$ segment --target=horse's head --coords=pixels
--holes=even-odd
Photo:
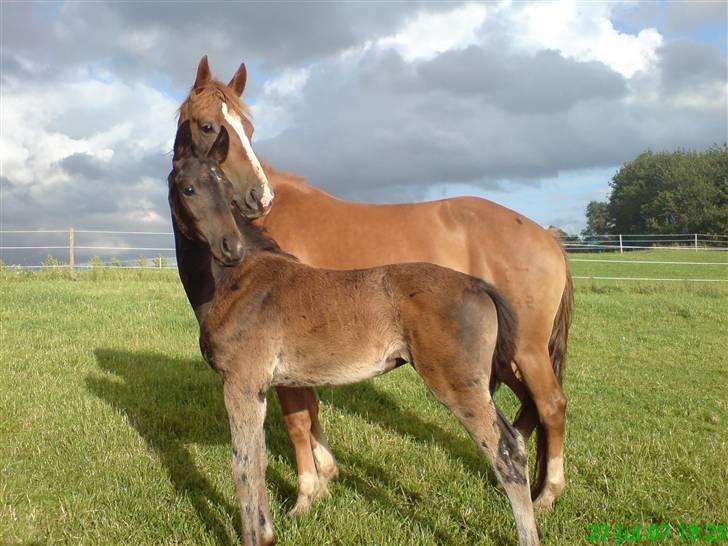
[[[185,122],[190,121],[193,149],[198,153],[207,154],[224,126],[230,135],[230,153],[221,166],[226,176],[240,192],[244,196],[241,210],[249,219],[265,216],[270,210],[274,195],[266,175],[251,146],[253,128],[247,109],[240,99],[246,83],[247,73],[244,63],[241,65],[228,85],[212,79],[206,55],[200,61],[195,82],[187,98],[180,107],[178,128]]]
[[[174,146],[173,170],[169,176],[169,201],[173,217],[178,228],[188,239],[206,241],[215,260],[225,266],[236,265],[244,258],[243,238],[234,218],[231,205],[239,206],[238,193],[219,167],[228,154],[229,144],[229,136],[225,127],[220,127],[216,138],[206,155],[202,156],[194,153],[190,121],[185,121],[178,129]]]

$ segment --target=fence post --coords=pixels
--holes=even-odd
[[[694,248],[696,252],[698,249],[698,235],[697,232],[694,236]]]
[[[75,236],[74,229],[72,226],[69,230],[69,267],[71,276],[75,276]]]
[[[620,254],[623,254],[623,245],[622,234],[619,234],[619,238]]]

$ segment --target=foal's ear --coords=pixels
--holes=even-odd
[[[177,162],[187,158],[192,154],[192,142],[191,125],[189,120],[185,120],[179,127],[175,138],[173,162]]]
[[[228,85],[238,96],[241,96],[245,88],[246,83],[247,79],[247,70],[244,62],[240,66],[230,81]]]
[[[206,156],[220,164],[224,162],[228,154],[229,146],[229,136],[227,130],[224,125],[221,125],[219,133],[214,143]]]
[[[212,78],[211,72],[209,67],[207,55],[202,57],[199,63],[195,82],[192,89],[197,89],[203,86],[209,82]]]

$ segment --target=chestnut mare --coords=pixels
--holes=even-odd
[[[200,323],[200,345],[203,356],[222,379],[225,404],[231,426],[233,475],[240,504],[243,544],[252,546],[274,544],[276,540],[265,484],[266,460],[264,430],[267,390],[273,385],[293,387],[349,384],[377,376],[409,362],[421,376],[429,389],[462,423],[491,464],[510,501],[521,546],[538,546],[539,540],[529,488],[527,454],[522,437],[501,414],[492,399],[489,386],[493,364],[509,367],[515,352],[517,330],[514,311],[498,290],[481,279],[428,263],[401,264],[351,271],[326,270],[305,265],[284,251],[251,221],[232,214],[231,206],[236,201],[232,184],[222,176],[217,163],[228,155],[229,137],[223,126],[205,158],[193,154],[190,121],[179,126],[174,148],[174,168],[169,178],[169,199],[176,234],[207,248],[217,282],[207,317]]]
[[[537,509],[548,510],[565,489],[563,466],[566,400],[561,387],[573,298],[571,275],[562,245],[547,231],[518,213],[481,198],[465,197],[425,203],[397,205],[362,205],[339,200],[307,184],[303,179],[265,167],[262,172],[249,143],[254,130],[245,106],[240,99],[246,83],[246,70],[243,63],[227,85],[212,79],[206,56],[202,58],[191,93],[180,107],[179,124],[190,120],[194,149],[207,152],[223,126],[233,135],[227,160],[221,166],[226,176],[246,197],[247,215],[258,220],[283,249],[296,255],[304,263],[318,267],[343,270],[409,262],[429,262],[479,277],[498,287],[515,307],[519,317],[519,341],[514,361],[519,378],[508,365],[498,368],[493,384],[503,381],[516,393],[522,405],[514,425],[527,438],[537,429],[537,459],[533,493]],[[295,452],[299,478],[299,497],[294,513],[305,511],[313,498],[326,491],[327,480],[335,473],[335,462],[327,446],[318,421],[318,401],[311,389],[277,390]],[[274,191],[275,206],[271,208]]]

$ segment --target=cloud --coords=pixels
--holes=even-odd
[[[128,85],[116,80],[103,81],[84,80],[63,83],[50,87],[14,81],[3,87],[2,115],[5,128],[0,139],[3,156],[2,221],[4,226],[64,226],[72,222],[83,222],[83,227],[130,226],[159,228],[167,226],[165,175],[169,168],[169,152],[173,135],[176,104],[161,93],[143,84]]]
[[[648,148],[705,147],[725,136],[725,94],[710,98],[707,104],[689,106],[666,96],[659,84],[663,68],[668,75],[674,72],[665,56],[657,56],[649,69],[628,79],[598,61],[577,61],[545,49],[536,53],[495,51],[484,45],[443,53],[430,60],[408,62],[392,49],[371,48],[362,54],[321,63],[311,74],[296,105],[290,109],[291,125],[277,136],[257,143],[264,157],[284,169],[307,174],[315,184],[339,194],[350,194],[358,188],[379,188],[381,195],[389,186],[417,188],[448,183],[469,183],[485,188],[498,188],[498,180],[509,179],[532,185],[563,170],[619,165]],[[667,50],[668,58],[682,50]]]
[[[565,172],[614,168],[646,149],[701,148],[726,138],[726,58],[716,40],[669,35],[683,17],[683,29],[701,28],[717,16],[714,5],[700,5],[689,15],[684,3],[636,5],[627,2],[501,2],[496,3],[392,2],[383,10],[380,4],[360,2],[296,4],[250,3],[141,3],[110,2],[4,3],[2,7],[2,205],[2,227],[80,227],[168,230],[165,177],[170,167],[169,151],[175,128],[175,109],[194,78],[198,58],[208,52],[215,73],[228,78],[243,60],[251,72],[245,97],[252,107],[256,128],[254,147],[275,166],[308,176],[311,182],[341,196],[377,201],[404,201],[467,192],[499,191],[502,197],[530,195],[527,211],[541,212],[537,195],[553,192],[544,223],[560,218],[572,224],[581,206],[577,200],[556,212],[564,187],[543,182]]]
[[[514,43],[532,52],[542,49],[555,49],[565,57],[579,61],[600,61],[627,78],[639,71],[648,70],[651,61],[655,58],[655,51],[662,44],[663,38],[655,28],[643,28],[636,35],[621,32],[615,28],[610,18],[612,11],[619,4],[608,2],[580,2],[568,0],[559,0],[555,2],[543,2],[523,5],[522,9],[513,11],[509,15],[513,31]]]
[[[450,8],[457,4],[443,3],[392,1],[383,10],[381,4],[361,2],[325,3],[239,3],[212,1],[202,5],[192,2],[150,2],[146,3],[69,1],[61,3],[3,3],[3,36],[9,54],[16,59],[33,59],[35,72],[41,72],[47,77],[56,77],[64,68],[84,66],[102,67],[124,80],[143,80],[156,75],[182,88],[190,86],[196,63],[203,54],[208,53],[222,76],[231,75],[243,59],[267,72],[303,65],[359,45],[370,39],[392,33],[405,21],[425,8],[429,12]]]

